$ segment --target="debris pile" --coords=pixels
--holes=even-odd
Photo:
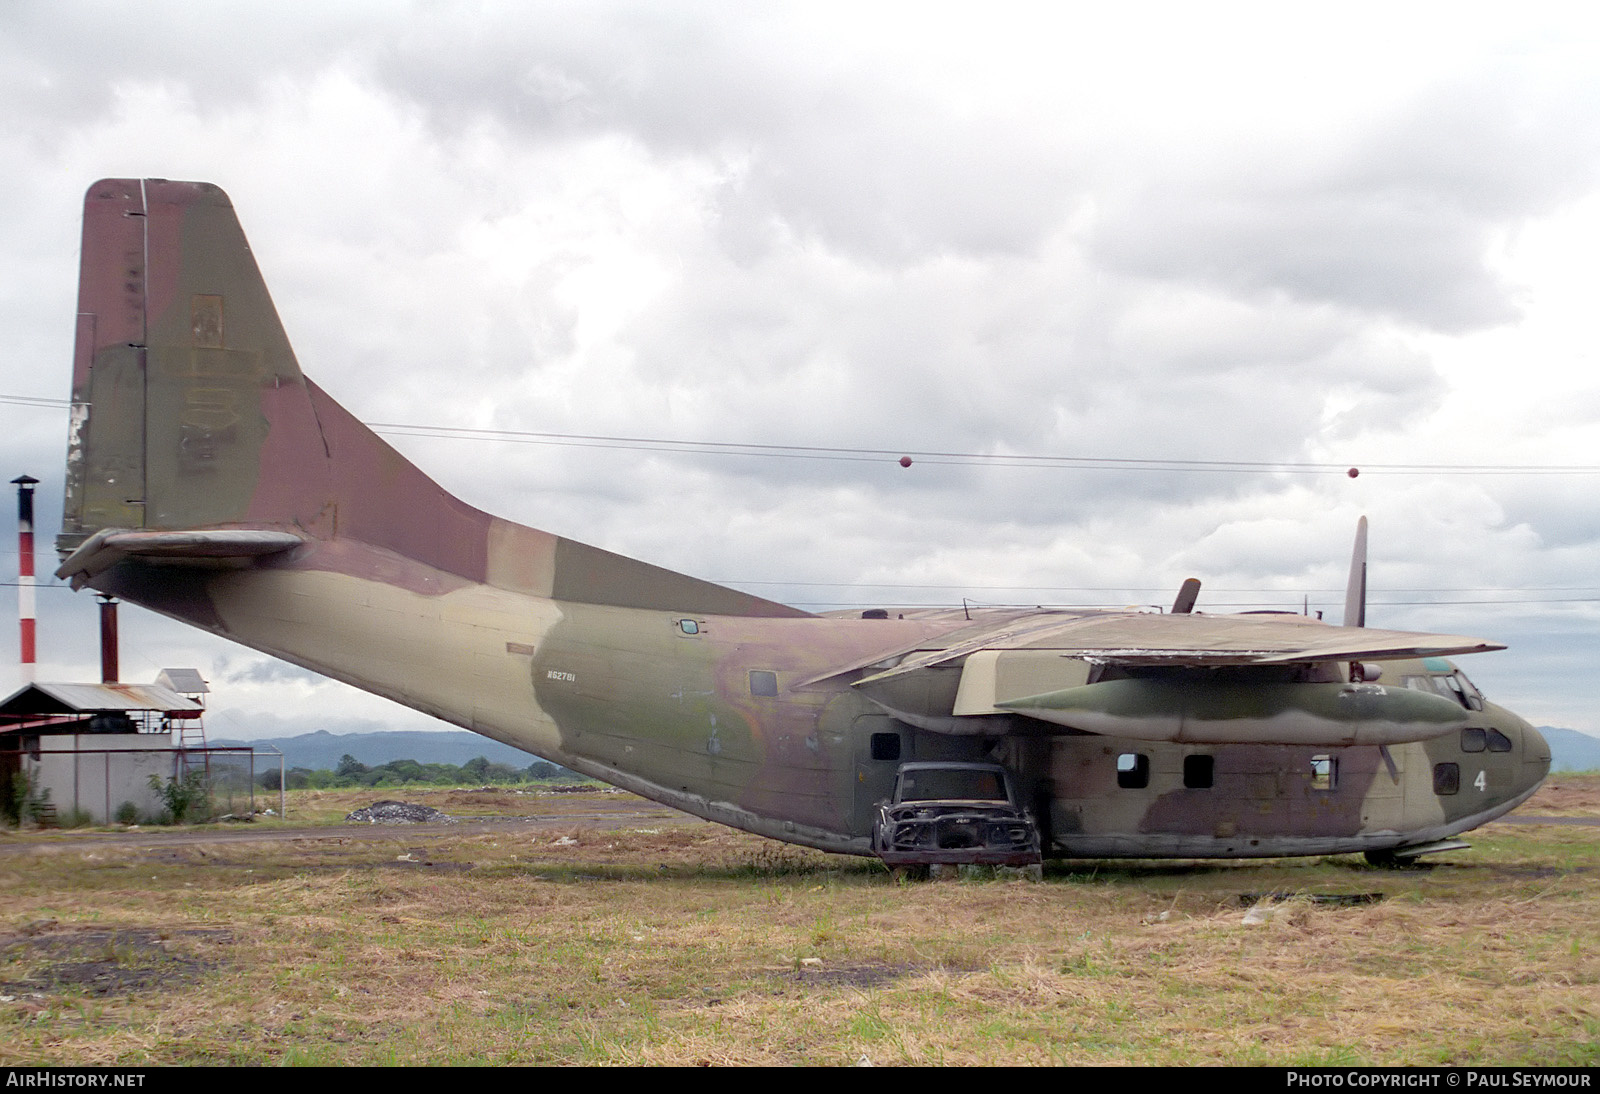
[[[427,806],[390,800],[382,800],[364,808],[353,811],[346,818],[347,823],[387,824],[444,823],[455,823],[455,818]]]

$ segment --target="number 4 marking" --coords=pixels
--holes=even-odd
[[[1480,770],[1473,784],[1479,791],[1485,791],[1487,786],[1486,773],[1482,770]]]

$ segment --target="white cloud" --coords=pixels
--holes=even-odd
[[[2,393],[63,394],[71,334],[78,197],[96,176],[134,174],[212,179],[230,190],[307,373],[367,419],[567,432],[878,448],[1368,465],[1364,475],[1033,470],[699,456],[407,438],[395,442],[475,505],[715,579],[939,585],[914,597],[1095,599],[1162,604],[1191,572],[1234,602],[1339,588],[1356,514],[1373,516],[1374,588],[1468,589],[1583,586],[1600,562],[1590,476],[1392,475],[1378,464],[1592,464],[1600,406],[1590,330],[1600,216],[1596,38],[1552,11],[1353,7],[1334,18],[1276,5],[1223,9],[792,5],[347,5],[317,17],[240,4],[212,9],[10,6],[0,16],[7,206],[27,212],[1,242],[0,316],[12,338]],[[1570,725],[1600,727],[1589,675],[1543,670],[1600,634],[1585,607],[1395,607],[1395,622],[1519,638],[1497,690]],[[229,670],[233,709],[291,703],[287,716],[390,719],[394,708],[327,683],[255,683],[249,656],[156,622],[138,640]],[[50,412],[0,405],[13,459],[58,496],[61,424]],[[759,585],[754,591],[810,601],[885,600],[895,589]],[[93,659],[52,645],[54,663],[88,676]]]

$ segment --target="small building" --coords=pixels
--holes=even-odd
[[[160,816],[165,804],[150,782],[153,775],[159,784],[183,779],[191,769],[204,769],[211,751],[204,746],[202,725],[204,682],[194,670],[164,670],[164,683],[145,685],[121,683],[28,683],[0,704],[0,800],[15,802],[18,777],[23,775],[33,800],[42,801],[45,818],[75,816],[90,823],[108,823],[131,813],[141,818]],[[197,683],[200,688],[186,695],[177,690]]]

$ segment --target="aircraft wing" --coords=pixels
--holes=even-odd
[[[1107,613],[1010,620],[944,649],[914,653],[894,667],[861,679],[858,687],[880,682],[969,656],[980,651],[1051,650],[1064,657],[1105,664],[1216,667],[1447,656],[1504,649],[1503,644],[1466,636],[1380,630],[1375,628],[1330,626],[1298,615],[1276,614],[1211,616],[1199,614]]]
[[[1478,638],[1336,626],[1288,614],[1218,616],[1124,612],[1032,614],[965,631],[942,650],[910,650],[895,666],[868,673],[852,685],[894,716],[929,731],[960,735],[996,732],[995,716],[1018,715],[1073,731],[1156,741],[1322,745],[1393,744],[1430,738],[1464,723],[1468,712],[1452,699],[1407,688],[1329,679],[1292,682],[1278,674],[1258,678],[1233,674],[1203,683],[1164,673],[1094,682],[1093,665],[1187,668],[1263,667],[1330,662],[1406,659],[1488,651],[1504,647]]]

